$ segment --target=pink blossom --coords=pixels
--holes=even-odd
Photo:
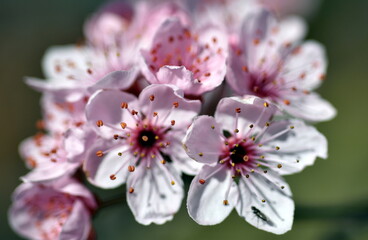
[[[144,62],[142,66],[142,72],[150,83],[159,84],[172,84],[180,88],[188,95],[198,95],[211,90],[218,86],[222,83],[226,72],[227,44],[227,35],[217,27],[208,25],[198,28],[193,28],[185,27],[179,19],[171,18],[164,22],[158,30],[153,40],[149,50],[142,50],[142,54],[144,58]]]
[[[91,230],[91,213],[96,207],[96,203],[93,196],[84,186],[73,180],[69,179],[63,179],[51,185],[39,185],[28,183],[21,184],[15,191],[13,195],[13,204],[9,211],[9,219],[11,227],[19,234],[24,237],[30,239],[40,239],[44,240],[55,239],[67,240],[74,239],[87,239]]]
[[[268,99],[277,104],[288,113],[296,117],[311,121],[324,121],[332,119],[336,115],[336,111],[331,104],[312,91],[321,85],[325,78],[327,62],[324,49],[322,45],[314,41],[310,41],[300,44],[299,42],[304,35],[304,24],[299,19],[292,17],[279,22],[267,11],[263,10],[248,16],[245,20],[239,38],[239,42],[232,47],[227,76],[228,83],[239,95],[250,94],[254,94],[260,97]]]
[[[40,133],[23,141],[20,146],[20,153],[27,165],[31,170],[28,174],[22,177],[22,180],[26,182],[43,182],[55,180],[63,177],[72,175],[82,163],[85,155],[86,146],[90,145],[94,139],[94,132],[81,128],[73,128],[75,129],[70,129],[62,135],[55,134],[51,135]]]
[[[247,222],[256,227],[276,234],[281,234],[291,229],[294,211],[294,203],[291,197],[290,188],[281,176],[298,172],[307,166],[312,165],[317,157],[327,158],[327,140],[314,127],[308,126],[298,120],[287,120],[273,121],[272,118],[278,108],[257,97],[248,96],[244,98],[225,98],[221,100],[217,108],[214,118],[209,116],[201,116],[194,120],[183,141],[188,155],[193,159],[205,165],[196,177],[192,181],[188,195],[187,205],[190,216],[198,223],[202,225],[213,225],[222,222],[234,208]]]
[[[128,52],[111,49],[109,51],[105,51],[89,47],[79,47],[72,45],[70,46],[52,47],[47,51],[43,60],[43,69],[47,80],[45,81],[32,78],[27,78],[26,83],[32,87],[43,92],[48,92],[56,95],[60,99],[64,98],[66,102],[72,102],[77,101],[89,96],[95,91],[99,89],[121,89],[125,90],[131,86],[135,80],[139,70],[133,66],[134,62],[134,57]],[[130,77],[124,77],[124,82],[119,81],[122,77],[127,75]]]
[[[150,85],[141,92],[138,99],[132,95],[121,91],[107,90],[99,91],[92,96],[86,108],[86,113],[88,121],[95,126],[95,131],[103,138],[90,149],[89,156],[84,164],[84,169],[90,182],[102,188],[114,188],[126,182],[128,191],[127,196],[128,203],[137,221],[146,225],[152,223],[161,224],[172,219],[174,214],[178,211],[183,195],[183,185],[180,175],[182,171],[189,174],[195,174],[199,168],[198,163],[193,164],[182,149],[181,141],[193,117],[197,115],[200,109],[200,101],[195,100],[191,101],[183,98],[183,91],[168,85]]]

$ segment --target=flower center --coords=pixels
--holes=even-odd
[[[230,158],[234,164],[244,163],[244,156],[248,155],[246,149],[242,146],[238,144],[237,144],[232,148],[230,150],[231,153]]]
[[[149,148],[155,145],[156,141],[156,134],[151,130],[144,130],[139,133],[137,141],[141,147],[145,148]]]

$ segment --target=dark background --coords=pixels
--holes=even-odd
[[[301,207],[296,210],[296,217],[292,231],[282,236],[276,236],[254,228],[234,213],[221,224],[211,227],[204,227],[196,225],[187,214],[184,205],[173,221],[161,226],[154,225],[146,227],[136,223],[129,209],[124,203],[102,210],[94,220],[94,226],[100,239],[223,239],[368,239],[368,121],[368,4],[367,0],[324,0],[313,18],[309,19],[310,29],[308,37],[322,42],[327,48],[330,65],[327,80],[319,92],[334,104],[338,110],[338,116],[333,121],[317,125],[318,129],[326,135],[329,141],[329,160],[320,160],[300,174],[286,177],[293,191],[296,204]],[[27,171],[18,154],[18,145],[21,140],[36,133],[35,121],[41,117],[39,102],[40,95],[29,88],[22,81],[23,76],[33,76],[42,77],[40,61],[44,52],[49,46],[72,43],[82,39],[82,25],[85,19],[105,1],[99,0],[64,0],[60,1],[40,0],[25,1],[17,0],[0,0],[0,156],[0,239],[19,239],[11,230],[7,223],[7,213],[10,203],[11,193],[20,182],[19,177]],[[123,194],[122,188],[105,193],[108,195]]]

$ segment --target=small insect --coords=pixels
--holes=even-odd
[[[265,222],[266,223],[271,226],[275,226],[275,225],[272,221],[268,219],[266,215],[257,208],[255,206],[251,206],[251,208],[253,212],[254,215]]]

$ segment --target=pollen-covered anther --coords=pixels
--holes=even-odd
[[[175,181],[171,181],[171,185],[175,185]]]
[[[280,150],[280,147],[278,146],[275,147],[276,150]]]
[[[102,157],[104,155],[103,151],[99,150],[101,151],[97,151],[96,154],[98,157]]]
[[[135,166],[130,165],[129,167],[128,165],[128,171],[130,172],[134,172],[135,170]]]
[[[179,107],[179,103],[178,102],[174,102],[173,105],[176,109],[177,108]]]
[[[254,173],[256,171],[253,169],[251,169],[251,173]]]
[[[96,123],[97,127],[100,127],[104,125],[103,121],[102,120],[98,120]]]
[[[201,157],[203,157],[203,153],[199,153],[197,154]]]
[[[128,103],[126,102],[122,102],[121,105],[122,110],[123,109],[127,109],[128,107]]]
[[[150,139],[148,137],[144,135],[143,137],[142,135],[142,140],[146,142]]]
[[[277,167],[278,168],[282,168],[282,164],[278,164]]]
[[[154,95],[150,95],[149,98],[150,101],[154,101],[155,97]]]
[[[294,129],[295,127],[294,126],[290,126],[290,129]]]
[[[166,164],[166,160],[161,160],[161,164]]]
[[[138,112],[134,110],[131,110],[131,113],[133,116],[138,114]]]
[[[230,205],[229,204],[228,200],[223,200],[223,203],[226,207],[226,205]]]
[[[207,182],[203,179],[199,179],[199,183],[203,185],[204,184]]]
[[[155,136],[155,140],[158,140],[159,138],[159,136]]]
[[[290,105],[290,101],[286,99],[284,100],[283,101],[285,105]]]
[[[132,186],[131,188],[130,186],[129,191],[130,194],[134,192],[134,188]]]
[[[121,151],[120,153],[119,151],[118,156],[122,156],[123,155]]]
[[[237,113],[241,113],[241,108],[236,108],[235,111]]]
[[[262,203],[265,203],[267,201],[264,199],[262,199]]]
[[[146,156],[146,154],[145,153],[141,153],[140,156],[141,158],[142,156],[142,158]]]
[[[171,120],[171,125],[174,126],[175,124],[175,120]]]
[[[155,112],[153,113],[153,117],[156,117],[158,114],[159,113]]]
[[[121,122],[120,125],[122,128],[123,129],[124,129],[128,126],[127,125],[125,122]]]
[[[212,124],[211,129],[215,129],[215,126],[213,125]]]
[[[234,132],[235,133],[239,133],[239,129],[235,129]]]
[[[270,123],[268,122],[266,122],[265,126],[268,127],[270,126]]]
[[[264,107],[269,107],[269,103],[265,102],[264,101],[264,105],[263,103]]]
[[[111,174],[113,175],[110,175],[110,179],[113,180],[117,179],[116,178],[115,174]]]
[[[211,76],[211,73],[207,72],[209,73],[205,73],[204,76],[207,77]]]
[[[119,135],[118,134],[114,134],[113,138],[116,140],[118,140],[119,139]]]

